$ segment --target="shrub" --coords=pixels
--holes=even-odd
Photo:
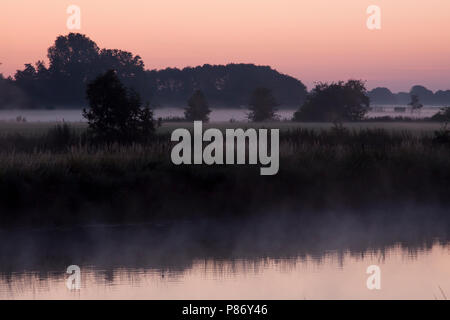
[[[209,122],[209,115],[211,112],[207,101],[202,91],[198,90],[189,98],[188,102],[188,106],[185,110],[185,116],[186,120],[191,121],[200,121]]]
[[[370,100],[367,95],[367,91],[363,82],[358,80],[350,80],[345,83],[341,81],[336,83],[326,84],[328,83],[320,83],[308,94],[305,102],[301,107],[294,115],[293,121],[325,121],[329,122],[336,121],[358,121],[362,120],[369,109]]]
[[[275,112],[278,105],[273,95],[271,90],[267,88],[257,88],[253,93],[250,100],[249,106],[250,112],[248,115],[249,120],[256,122],[264,121],[273,120],[277,118]]]
[[[154,131],[153,114],[148,105],[143,107],[139,96],[135,91],[127,89],[120,81],[115,71],[111,70],[97,78],[87,86],[87,96],[89,103],[90,110],[83,109],[83,116],[88,120],[89,130],[89,134],[95,141],[129,143],[146,140],[149,138]]]

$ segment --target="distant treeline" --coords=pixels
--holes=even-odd
[[[125,51],[114,49],[100,49],[95,42],[84,35],[72,33],[65,36],[59,36],[52,47],[48,48],[48,67],[42,60],[32,64],[26,64],[23,70],[18,70],[14,76],[7,79],[0,77],[0,108],[20,107],[25,108],[61,107],[66,106],[80,107],[86,104],[86,85],[98,76],[111,69],[116,70],[121,82],[138,92],[144,101],[148,101],[154,106],[185,105],[188,98],[197,90],[202,90],[213,106],[234,106],[247,105],[253,90],[258,87],[270,88],[279,103],[285,106],[297,106],[303,102],[307,93],[305,85],[295,78],[281,74],[267,66],[258,66],[251,64],[207,65],[183,69],[169,68],[162,70],[146,70],[142,58]]]
[[[49,61],[47,66],[42,60],[32,64],[26,64],[22,70],[18,70],[13,77],[5,78],[0,74],[0,108],[51,108],[74,107],[80,108],[86,105],[85,93],[87,84],[110,69],[116,70],[121,81],[128,87],[139,93],[143,101],[148,101],[153,106],[184,106],[191,95],[197,90],[201,90],[213,107],[231,107],[248,106],[251,94],[257,88],[264,87],[271,90],[280,107],[299,107],[304,103],[308,92],[304,84],[299,80],[287,75],[282,74],[267,66],[257,66],[253,64],[206,65],[195,67],[188,67],[183,69],[169,68],[162,70],[147,70],[141,57],[126,51],[115,49],[102,49],[93,41],[83,34],[71,33],[65,36],[59,36],[48,50],[47,56]],[[367,93],[372,104],[409,104],[412,94],[417,95],[424,105],[450,105],[450,90],[433,92],[422,86],[414,86],[409,92],[392,93],[388,88],[376,88]]]
[[[380,87],[374,89],[368,92],[369,97],[372,104],[393,105],[397,104],[401,105],[405,105],[411,102],[411,95],[416,95],[419,99],[422,104],[429,105],[435,105],[439,106],[450,105],[450,90],[445,91],[441,90],[434,92],[424,87],[425,86],[416,85],[411,88],[410,92],[406,92],[392,93],[388,88]]]

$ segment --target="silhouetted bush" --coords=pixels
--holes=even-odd
[[[431,120],[436,121],[449,123],[450,121],[450,107],[444,107],[446,108],[441,108],[440,112],[437,113],[431,117]]]
[[[204,95],[201,90],[196,90],[193,95],[189,98],[188,102],[188,106],[185,110],[184,115],[185,113],[185,119],[189,121],[198,121],[209,122],[209,115],[211,112],[207,101]]]
[[[89,110],[83,109],[83,115],[88,121],[89,129],[88,134],[96,141],[128,143],[137,142],[149,139],[154,131],[153,114],[148,105],[142,108],[140,97],[135,91],[125,88],[117,76],[116,71],[110,70],[89,84],[87,90],[87,95],[89,102]]]
[[[358,121],[363,119],[369,108],[370,101],[367,95],[367,91],[363,82],[356,80],[350,80],[345,83],[341,81],[336,83],[326,84],[328,83],[320,83],[308,94],[305,102],[294,115],[293,121],[324,121],[328,122],[337,121]]]
[[[254,90],[251,96],[249,104],[249,108],[250,112],[248,115],[248,119],[251,121],[256,122],[274,120],[278,117],[275,114],[278,104],[270,89],[261,87]]]

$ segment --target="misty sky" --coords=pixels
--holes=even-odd
[[[76,32],[86,33],[101,47],[122,49],[141,55],[148,69],[153,69],[239,62],[269,65],[284,73],[297,77],[310,88],[314,81],[326,81],[353,78],[368,80],[368,87],[386,86],[395,91],[408,90],[413,84],[422,84],[434,90],[450,88],[450,0],[444,0],[202,0],[94,0],[1,0],[0,11],[0,73],[10,75],[27,63],[46,58],[46,50],[58,35],[70,33],[65,24],[68,17],[66,10],[69,5],[75,4],[81,7],[82,29]],[[382,8],[382,29],[375,31],[367,30],[366,23],[367,17],[366,8],[374,3]]]

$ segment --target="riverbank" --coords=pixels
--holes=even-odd
[[[237,218],[273,212],[288,211],[308,215],[325,210],[352,209],[364,214],[364,210],[406,205],[411,206],[429,205],[446,208],[450,203],[450,147],[448,142],[437,140],[433,133],[377,129],[349,129],[336,126],[329,129],[287,129],[280,132],[280,170],[276,176],[259,176],[259,166],[232,165],[220,166],[174,166],[170,159],[171,144],[168,131],[161,131],[149,144],[126,146],[92,146],[83,142],[82,133],[76,130],[66,133],[55,130],[43,135],[26,136],[18,134],[0,136],[0,222],[3,226],[20,225],[79,225],[95,223],[139,223],[170,219],[187,219],[201,217],[226,217]]]

